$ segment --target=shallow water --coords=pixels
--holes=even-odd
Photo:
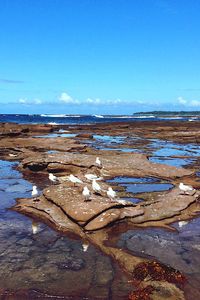
[[[47,135],[42,135],[34,136],[32,137],[39,138],[52,138],[61,137],[66,138],[64,137],[69,137],[73,138],[71,137],[76,137],[76,134],[70,133],[63,133],[62,131],[58,133],[51,133]]]
[[[129,293],[132,288],[123,273],[119,270],[117,266],[114,268],[110,258],[104,255],[97,249],[90,244],[88,252],[83,252],[82,246],[82,242],[79,238],[73,239],[56,232],[42,223],[38,223],[38,233],[32,234],[32,219],[8,209],[15,204],[15,199],[19,197],[31,197],[32,184],[26,180],[24,180],[19,172],[12,169],[16,164],[10,162],[0,161],[0,256],[0,289],[6,289],[14,291],[28,289],[38,291],[52,295],[65,295],[70,296],[74,299],[100,299],[127,299]],[[18,299],[33,299],[28,297],[23,296]],[[41,299],[46,299],[43,295]]]
[[[117,136],[101,135],[93,135],[94,136],[92,137],[98,141],[103,142],[101,143],[106,143],[107,145],[112,144],[119,144],[123,143],[123,142],[126,137],[122,136]]]
[[[195,162],[195,159],[189,158],[180,158],[164,157],[157,157],[152,156],[154,157],[149,157],[149,160],[154,163],[166,164],[167,165],[173,166],[178,168],[186,166],[191,164]]]
[[[183,167],[192,164],[197,160],[200,155],[200,147],[195,144],[190,144],[184,145],[163,140],[157,139],[143,139],[140,137],[135,136],[131,137],[123,136],[97,135],[93,135],[93,139],[85,139],[84,142],[87,145],[96,149],[101,150],[113,151],[113,150],[122,152],[127,153],[143,153],[149,156],[149,160],[155,163],[160,163],[172,166],[179,167]],[[50,138],[63,137],[70,137],[72,138],[77,136],[77,134],[69,133],[65,133],[64,134],[65,130],[60,129],[58,133],[51,133],[47,135],[35,136],[43,138],[46,137]],[[135,144],[133,143],[144,140],[148,143]],[[51,153],[56,153],[55,151]]]
[[[124,183],[128,184],[133,183],[152,183],[159,182],[161,181],[157,178],[149,177],[132,177],[121,176],[117,177],[107,180],[107,182],[112,183]]]
[[[149,139],[145,140],[149,143],[146,143],[138,145],[133,143],[142,139],[139,137],[131,137],[100,135],[94,135],[95,141],[89,139],[86,143],[97,149],[113,151],[112,150],[128,153],[134,152],[137,153],[143,153],[149,156],[149,160],[156,163],[161,163],[177,167],[183,167],[189,165],[193,163],[197,160],[200,155],[200,147],[195,144],[190,144],[184,145],[167,141],[156,139]],[[124,146],[121,145],[125,142]],[[128,143],[129,147],[126,147]]]
[[[149,146],[150,148],[155,149],[153,153],[156,156],[195,156],[200,156],[200,148],[199,146],[194,144],[190,144],[184,145],[171,142],[167,141],[164,141],[156,139],[155,140],[151,140],[151,144]]]
[[[187,299],[200,299],[200,259],[200,218],[189,220],[188,224],[180,228],[176,222],[173,226],[178,231],[172,232],[162,229],[156,228],[140,229],[130,230],[122,234],[121,235],[118,241],[118,247],[131,251],[135,255],[141,255],[147,256],[151,259],[155,259],[180,271],[186,275],[188,279],[188,283],[185,289],[185,292]]]
[[[160,140],[154,139],[156,140],[150,140],[151,142],[148,146],[151,150],[151,157],[149,157],[149,160],[155,163],[161,163],[177,167],[183,167],[192,164],[197,160],[200,155],[200,148],[198,145],[192,144],[183,145],[167,141]]]
[[[121,186],[125,187],[126,192],[135,194],[140,193],[157,192],[162,191],[166,191],[174,187],[173,186],[173,185],[169,183],[165,183],[161,182],[162,181],[157,178],[149,177],[140,178],[136,177],[126,177],[120,176],[122,177],[116,177],[112,179],[107,181],[107,182],[112,183],[116,183],[120,186]]]

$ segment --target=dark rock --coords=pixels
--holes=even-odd
[[[78,271],[84,268],[85,266],[85,261],[83,259],[71,257],[72,258],[68,258],[64,260],[66,261],[58,263],[57,265],[59,269],[70,270],[74,271]]]

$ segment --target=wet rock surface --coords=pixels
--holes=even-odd
[[[197,265],[199,246],[198,237],[188,249],[188,235],[182,237],[181,250],[179,241],[170,237],[156,237],[151,232],[143,235],[139,233],[128,236],[121,240],[118,232],[119,246],[108,244],[110,231],[113,227],[117,233],[120,226],[126,225],[130,228],[142,227],[144,231],[150,226],[159,226],[170,228],[171,224],[193,218],[199,211],[199,189],[200,184],[198,176],[198,151],[197,147],[199,136],[197,125],[190,122],[182,122],[179,129],[176,122],[171,122],[167,126],[164,122],[144,124],[142,121],[137,127],[132,124],[117,124],[117,126],[106,124],[91,126],[62,126],[64,132],[68,131],[69,137],[32,137],[38,134],[46,134],[57,131],[62,136],[61,126],[2,124],[2,128],[0,152],[3,158],[21,161],[17,168],[33,183],[38,182],[41,189],[40,196],[30,198],[31,188],[23,179],[15,177],[15,173],[5,180],[0,184],[0,190],[5,200],[1,201],[2,208],[8,200],[13,206],[13,197],[18,198],[14,210],[43,221],[60,232],[67,234],[75,234],[91,245],[85,253],[80,242],[65,242],[54,233],[40,227],[39,232],[35,235],[28,233],[29,238],[25,237],[26,227],[20,225],[19,221],[13,226],[7,222],[5,213],[0,214],[4,219],[1,238],[5,240],[9,236],[8,242],[1,245],[2,278],[0,295],[13,297],[18,286],[24,286],[25,291],[19,292],[19,297],[49,298],[48,294],[63,296],[67,295],[73,299],[81,299],[87,295],[87,299],[97,299],[97,290],[101,299],[126,299],[129,292],[131,300],[149,291],[149,299],[190,299],[190,294],[198,297],[200,293],[193,287],[195,292],[191,293],[191,287],[198,278],[192,276],[198,273]],[[155,258],[192,277],[190,285],[179,286],[166,280],[160,282],[154,271],[154,276],[147,272],[147,278],[152,277],[148,283],[143,279],[137,286],[136,282],[131,287],[121,274],[119,284],[111,261],[117,262],[120,267],[132,280],[134,271],[142,264],[149,265]],[[160,138],[181,143],[197,143],[190,149],[196,158],[193,162],[193,168],[180,168],[152,162],[148,158],[156,143],[149,140]],[[153,187],[145,191],[145,184],[136,194],[142,200],[136,204],[128,200],[137,190],[128,189],[130,186],[108,181],[110,179],[124,176],[130,178],[155,178],[154,182],[146,182]],[[92,191],[91,182],[84,177],[88,172],[103,178],[99,182],[102,190],[100,194],[92,193],[90,201],[84,201],[82,191],[85,184]],[[192,185],[196,190],[183,194],[178,187],[179,182]],[[84,182],[82,184],[74,184],[66,178],[71,172]],[[106,192],[111,183],[117,194],[116,199],[110,200]],[[170,185],[169,190],[155,190],[157,180]],[[52,171],[58,178],[58,183],[54,185],[47,178]],[[95,245],[106,257],[99,258],[91,244]],[[98,167],[95,163],[97,155],[102,160],[102,168]],[[143,153],[134,153],[128,150],[139,147]],[[164,255],[163,250],[166,246],[168,250],[171,255]],[[155,152],[156,157],[164,157],[164,153]],[[186,159],[190,159],[189,152],[183,154]],[[175,258],[174,263],[167,258],[170,256]],[[190,250],[195,255],[192,259],[189,254]],[[128,153],[117,150],[126,148]],[[8,216],[16,213],[9,210]],[[152,286],[153,290],[148,289],[148,284]],[[102,148],[107,144],[110,149]],[[20,250],[13,248],[14,243]],[[97,145],[104,145],[98,149]],[[171,145],[170,151],[175,146]]]

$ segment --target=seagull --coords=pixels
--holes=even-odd
[[[12,157],[17,157],[19,155],[15,154],[9,153],[9,156]]]
[[[53,182],[53,183],[57,183],[58,182],[58,178],[54,175],[51,173],[49,173],[49,180]]]
[[[89,244],[88,242],[83,242],[82,246],[83,252],[86,252],[88,250]]]
[[[179,228],[180,228],[188,224],[188,221],[179,221],[178,224]]]
[[[127,201],[123,199],[118,199],[120,200],[116,200],[119,204],[126,205],[127,203]]]
[[[34,221],[32,221],[32,233],[35,234],[38,232],[39,226],[38,228],[38,223]]]
[[[92,182],[92,189],[93,189],[95,193],[99,193],[100,195],[101,188],[99,184],[97,183],[95,179],[93,179]]]
[[[100,157],[97,157],[95,162],[96,166],[100,167],[101,168],[102,167],[102,163],[99,158]]]
[[[74,186],[76,183],[83,183],[83,181],[82,181],[78,178],[71,174],[68,176],[68,178],[73,184],[74,182]]]
[[[101,180],[104,178],[100,177],[96,176],[98,175],[92,174],[85,174],[85,178],[92,181],[92,180],[96,179],[94,180]]]
[[[188,192],[192,191],[195,189],[191,186],[185,185],[181,182],[179,185],[179,189],[184,192],[184,194]]]
[[[109,200],[114,200],[115,196],[116,198],[116,192],[111,188],[113,187],[109,187],[107,192],[107,196],[111,199]]]
[[[86,185],[83,189],[82,194],[84,196],[85,200],[83,201],[87,201],[91,199],[90,198],[91,194],[89,189],[88,189]]]
[[[38,189],[37,191],[37,186],[34,185],[31,193],[33,197],[34,196],[38,196],[39,194]]]

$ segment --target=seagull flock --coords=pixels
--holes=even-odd
[[[93,174],[84,174],[85,178],[89,181],[92,181],[92,189],[95,194],[101,195],[101,192],[105,192],[101,187],[99,183],[96,182],[99,181],[103,179],[103,177],[98,177],[97,175]],[[186,185],[181,182],[179,185],[180,192],[187,195],[189,193],[193,191],[196,191],[192,186]],[[68,175],[70,176],[66,176],[66,179],[74,184],[74,186],[77,184],[83,184],[84,182],[77,177],[72,174]],[[89,201],[91,197],[91,192],[88,188],[87,186],[84,186],[82,191],[82,195],[84,199],[84,201]],[[112,201],[114,201],[117,195],[115,191],[111,188],[113,187],[108,187],[108,189],[106,192],[107,197]],[[54,184],[55,184],[59,183],[59,179],[54,174],[50,173],[49,173],[49,180]],[[37,189],[37,186],[34,185],[31,193],[32,197],[36,197],[40,194],[39,193]],[[96,157],[95,164],[97,167],[102,168],[102,163],[99,157]]]
[[[93,174],[86,174],[84,175],[87,181],[91,181],[92,183],[92,190],[94,194],[101,195],[101,193],[106,192],[107,197],[112,201],[116,198],[116,193],[110,186],[107,191],[103,190],[100,185],[97,181],[99,181],[103,179],[103,177],[98,177],[97,175]],[[72,174],[69,174],[71,175],[65,177],[65,179],[73,183],[74,185],[79,184],[83,184],[84,182],[77,177]],[[92,193],[91,192],[87,186],[84,186],[82,191],[82,195],[84,199],[84,201],[90,201]],[[51,173],[49,173],[48,177],[50,181],[52,184],[56,184],[60,182],[58,177]],[[37,189],[37,186],[34,185],[31,193],[32,197],[36,197],[40,194],[39,193]],[[102,168],[102,163],[99,157],[97,157],[95,161],[95,165],[99,168]]]
[[[106,192],[107,197],[109,198],[111,202],[117,201],[118,202],[124,205],[126,204],[126,200],[116,200],[117,195],[115,191],[111,188],[113,187],[108,187],[108,190],[106,191],[103,190],[100,185],[100,184],[96,182],[99,181],[103,179],[103,177],[98,177],[97,175],[93,174],[86,174],[84,175],[87,181],[92,181],[92,189],[94,194],[100,195],[103,193],[101,192]],[[179,185],[180,194],[189,195],[192,191],[196,191],[192,186],[186,185],[181,182]],[[91,196],[92,194],[87,185],[83,187],[82,191],[82,195],[84,199],[85,202],[91,200]],[[70,176],[66,176],[66,179],[74,184],[74,186],[77,184],[83,184],[84,182],[77,177],[72,174],[68,175]],[[49,173],[49,180],[54,184],[56,184],[60,182],[58,177],[51,173]],[[37,189],[37,186],[34,185],[31,193],[32,197],[36,197],[40,194],[39,193]],[[32,222],[32,231],[35,235],[38,231],[38,226],[36,222]],[[102,163],[98,156],[95,161],[95,165],[99,168],[102,168]],[[178,224],[180,228],[188,223],[185,221],[181,221]],[[88,245],[83,244],[83,251],[87,251]]]

